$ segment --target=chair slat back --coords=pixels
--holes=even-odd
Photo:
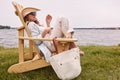
[[[31,35],[26,23],[24,21],[23,17],[21,13],[24,8],[23,6],[15,2],[12,2],[12,3],[16,10],[16,12],[22,23],[25,28],[26,31],[28,35],[28,37],[31,37]]]
[[[22,10],[25,8],[23,6],[15,2],[12,2],[13,5],[16,10],[16,12],[22,23],[23,27],[25,27],[25,30],[29,38],[30,36],[31,38],[31,34],[29,29],[27,25],[27,23],[25,23],[22,15]],[[33,50],[31,49],[35,48],[35,51],[39,54],[40,53],[39,50],[33,41],[34,40],[29,40],[29,44],[30,52],[31,54]]]

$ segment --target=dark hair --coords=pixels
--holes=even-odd
[[[28,15],[27,15],[23,18],[25,22],[28,21]]]

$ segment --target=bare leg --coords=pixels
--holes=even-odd
[[[52,38],[56,37],[59,38],[63,38],[65,36],[66,37],[67,36],[71,36],[71,33],[72,35],[74,31],[73,28],[72,29],[69,25],[69,22],[67,18],[63,17],[61,17],[57,19],[54,27],[51,33],[50,37]],[[70,33],[70,34],[69,35],[69,33]]]
[[[67,18],[61,17],[59,18],[58,18],[54,27],[51,33],[50,38],[56,38],[54,37],[61,38],[65,37],[68,38],[72,38],[74,32],[72,27],[71,29],[70,25],[69,27],[69,22]],[[73,43],[71,43],[70,46],[70,48],[73,48],[78,47]],[[55,46],[48,46],[50,50],[51,49],[51,51],[55,49],[51,48],[53,47]],[[85,53],[82,51],[80,51],[80,55],[83,55]]]
[[[77,47],[74,42],[71,42],[70,45],[70,50],[72,48],[76,48]],[[80,50],[80,56],[83,56],[84,54],[84,52]]]

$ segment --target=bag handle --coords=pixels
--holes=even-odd
[[[55,51],[52,52],[55,52],[57,55],[58,53],[58,51],[56,43],[56,39],[58,37],[56,37],[54,38],[53,39],[53,44],[55,48]]]

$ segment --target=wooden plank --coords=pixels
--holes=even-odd
[[[77,42],[77,39],[71,38],[57,38],[56,41],[67,42]]]
[[[25,29],[25,27],[23,26],[17,28],[18,31],[22,29]]]
[[[8,70],[9,73],[21,73],[26,72],[31,70],[35,70],[36,69],[46,67],[51,65],[44,60],[45,59],[41,59],[39,60],[32,61],[32,60],[21,63],[15,64],[11,66]]]
[[[29,55],[32,59],[33,57],[33,41],[31,40],[29,40]]]
[[[22,62],[24,62],[24,40],[20,39],[18,39],[19,45],[18,44],[19,48],[18,46],[19,52],[19,63]],[[18,36],[24,36],[24,30],[22,30],[24,29],[20,30],[18,34],[20,35]]]
[[[54,39],[52,38],[37,38],[29,37],[25,37],[19,36],[19,39],[31,40],[35,40],[48,41],[52,41]],[[56,41],[67,42],[77,42],[77,39],[71,38],[57,38]]]

